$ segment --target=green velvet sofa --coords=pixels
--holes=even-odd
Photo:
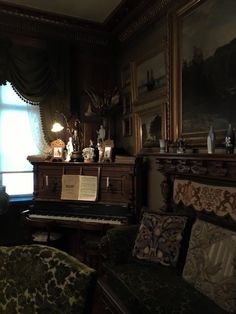
[[[27,245],[8,247],[0,247],[0,314],[57,314],[90,313],[92,307],[93,293],[96,283],[96,272],[70,255],[55,248],[47,246],[34,244],[36,245]]]
[[[191,245],[189,245],[189,240],[191,236],[192,221],[185,230],[186,236],[184,240],[180,251],[178,261],[174,267],[170,266],[165,266],[161,264],[134,257],[134,246],[136,241],[140,226],[123,226],[108,230],[107,235],[103,237],[101,245],[104,259],[104,273],[98,282],[99,291],[105,307],[110,309],[110,311],[115,313],[150,314],[193,314],[212,313],[216,314],[225,313],[233,313],[236,305],[236,295],[235,290],[236,286],[235,276],[226,287],[222,282],[214,291],[216,299],[220,299],[224,289],[235,289],[230,294],[232,304],[229,305],[230,310],[223,308],[216,304],[211,295],[202,292],[200,288],[201,284],[197,282],[196,277],[192,281],[187,279],[190,268],[191,271],[196,269],[195,275],[201,277],[201,268],[209,268],[214,276],[213,272],[219,273],[215,266],[211,268],[206,265],[202,257],[214,240],[215,236],[213,235],[219,232],[214,230],[212,236],[204,242],[206,246],[203,253],[199,251],[199,259],[196,266],[191,259],[192,252],[196,252],[196,249],[190,246],[196,245],[193,240]],[[205,290],[213,291],[208,286],[208,279],[211,276],[208,273],[208,277],[203,275],[206,285]],[[188,253],[189,257],[187,268],[186,265],[186,257]],[[195,230],[196,235],[199,229],[197,224]],[[217,296],[217,288],[219,292],[220,297]],[[206,227],[204,224],[203,228],[205,231]],[[223,291],[219,290],[221,286]],[[185,271],[185,279],[183,274]]]

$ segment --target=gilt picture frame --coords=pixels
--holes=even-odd
[[[155,99],[160,98],[166,94],[166,71],[167,67],[166,56],[166,47],[163,47],[163,44],[161,44],[160,48],[150,52],[145,56],[141,59],[136,62],[134,68],[134,82],[133,80],[134,88],[134,104],[138,105],[143,103],[147,103]]]
[[[176,141],[181,135],[186,139],[189,144],[202,146],[206,144],[206,137],[211,125],[215,128],[217,145],[223,144],[225,131],[230,123],[236,127],[236,90],[234,82],[236,81],[236,70],[233,62],[236,56],[236,22],[235,18],[236,4],[234,0],[223,1],[219,0],[194,0],[174,12],[170,28],[172,41],[170,47],[172,67],[170,69],[171,74],[170,95],[172,106],[173,130],[173,140]]]
[[[166,125],[166,103],[159,103],[154,106],[144,109],[140,111],[136,112],[135,118],[136,126],[136,153],[144,153],[146,154],[159,152],[160,147],[159,142],[160,139],[166,139],[167,134]]]
[[[126,115],[131,113],[132,111],[132,105],[131,92],[129,90],[125,90],[123,93],[122,98],[123,111],[123,115]]]
[[[122,133],[124,137],[128,137],[132,136],[132,132],[133,122],[132,124],[133,119],[131,115],[130,116],[124,117],[122,121]]]
[[[128,64],[124,66],[121,71],[121,87],[124,88],[130,87],[131,83],[131,68],[130,64]]]

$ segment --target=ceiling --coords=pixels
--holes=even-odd
[[[121,5],[124,0],[7,0],[1,1],[0,2],[4,2],[6,4],[14,5],[30,9],[38,10],[38,11],[56,14],[63,15],[69,17],[77,18],[94,22],[102,23]]]

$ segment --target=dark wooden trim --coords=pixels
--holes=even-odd
[[[143,2],[133,10],[127,19],[121,20],[117,27],[114,29],[113,34],[116,34],[120,42],[123,43],[130,39],[134,35],[139,31],[143,29],[148,25],[149,25],[158,19],[161,19],[168,11],[176,0],[161,0],[157,1],[148,0],[150,1]]]
[[[108,313],[119,314],[130,314],[130,312],[123,303],[117,295],[112,291],[111,287],[106,284],[105,280],[103,280],[102,278],[98,280],[97,285],[99,293],[100,299],[101,297],[100,301],[102,304],[103,309],[104,307],[104,311],[107,311]]]
[[[208,185],[221,186],[228,186],[236,188],[236,155],[216,154],[156,154],[157,169],[165,176],[161,184],[161,190],[164,202],[163,211],[171,211],[175,210],[176,206],[179,207],[173,201],[173,184],[175,179],[184,179],[201,183]],[[235,221],[228,215],[224,216],[216,215],[212,212],[207,212],[203,209],[201,212],[197,212],[197,215],[203,217],[207,220],[234,230],[236,229]],[[190,206],[189,210],[196,211]],[[180,207],[184,207],[180,205]]]
[[[105,46],[109,44],[111,40],[116,38],[121,43],[127,41],[136,33],[146,26],[164,15],[170,7],[176,1],[172,0],[123,0],[118,8],[102,23],[98,23],[67,16],[45,12],[41,10],[30,9],[23,6],[9,4],[3,1],[0,5],[0,31],[5,31],[32,36],[51,38],[75,41],[79,41],[91,44],[95,44]]]
[[[156,154],[156,161],[158,166],[158,170],[164,174],[174,174],[177,176],[182,176],[201,179],[206,179],[221,182],[236,183],[236,159],[235,155],[217,154]]]
[[[61,39],[69,41],[79,41],[91,44],[103,45],[107,45],[109,41],[109,35],[107,31],[105,31],[103,25],[96,23],[88,22],[73,18],[66,17],[61,15],[55,15],[18,6],[9,5],[0,3],[0,31],[3,32],[22,34],[34,37]]]

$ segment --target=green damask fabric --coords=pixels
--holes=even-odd
[[[39,245],[27,245],[29,246],[0,247],[0,314],[52,314],[61,313],[66,314],[81,313],[85,313],[89,306],[90,298],[95,282],[95,271],[68,254],[51,247]]]
[[[198,290],[207,296],[224,309],[231,313],[236,313],[236,232],[231,231],[201,220],[197,220],[193,226],[190,241],[189,248],[185,265],[183,272],[183,278],[194,286]]]
[[[222,314],[226,312],[220,308],[213,302],[190,285],[179,275],[176,272],[175,268],[166,267],[159,264],[150,263],[143,261],[134,261],[127,264],[117,265],[116,266],[107,264],[105,280],[115,293],[125,305],[131,313],[138,314],[208,314]]]
[[[109,252],[109,256],[105,258],[109,258],[109,263],[118,264],[125,263],[130,259],[132,255],[132,251],[139,227],[138,225],[131,225],[127,226],[123,226],[114,228],[108,230],[106,234],[102,240],[102,246],[103,244],[105,246],[104,250]]]

